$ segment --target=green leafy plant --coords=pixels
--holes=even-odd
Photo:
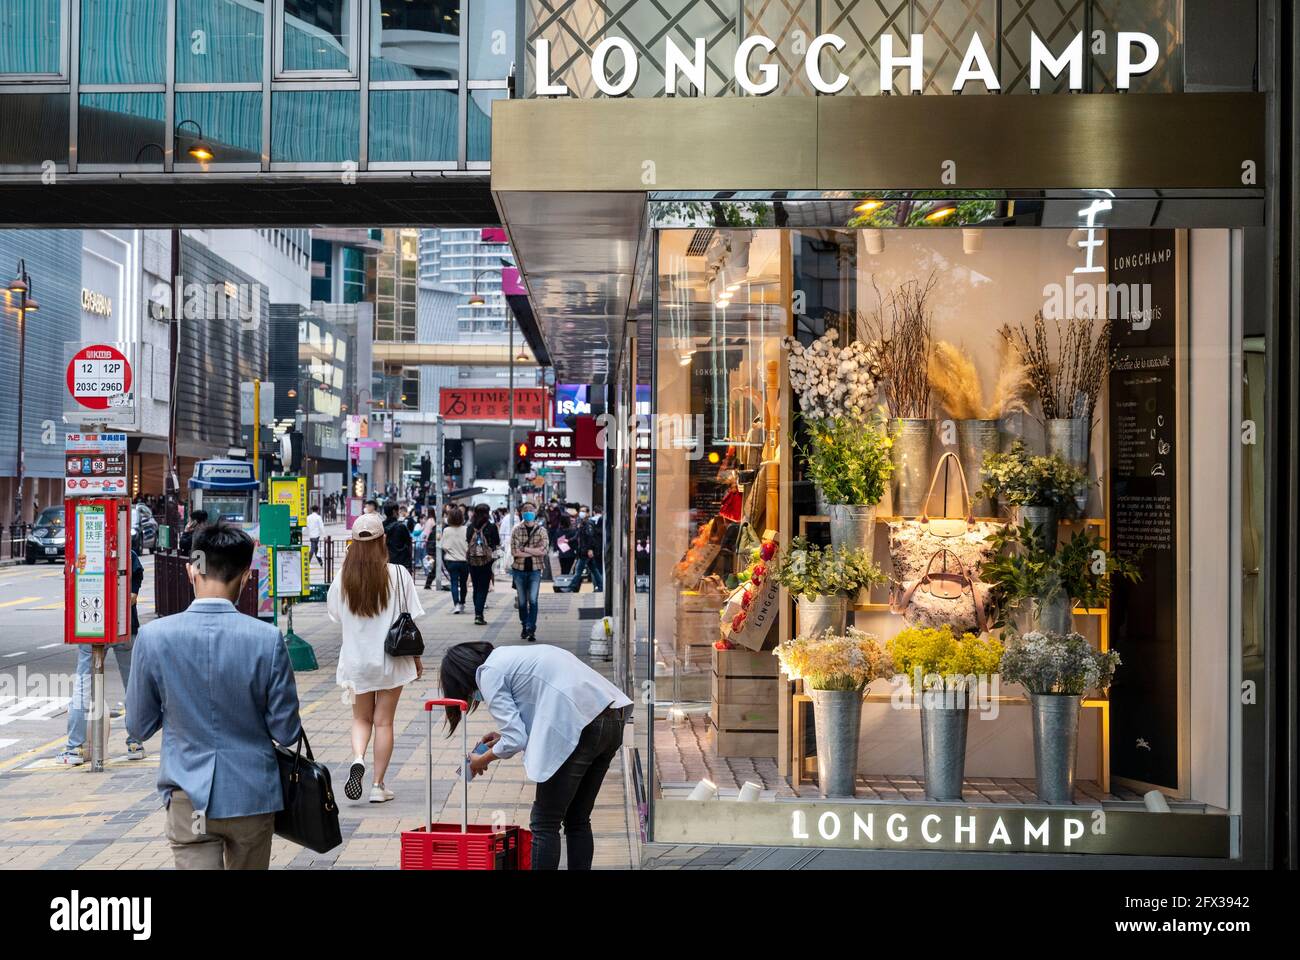
[[[841,550],[810,544],[804,537],[796,537],[789,548],[781,554],[773,575],[777,583],[787,588],[794,597],[812,599],[840,594],[853,594],[864,588],[885,583],[888,579],[865,550]]]
[[[1105,549],[1104,539],[1092,529],[1080,530],[1053,553],[1048,553],[1029,522],[1019,526],[1009,525],[993,534],[992,541],[997,549],[996,555],[981,568],[981,579],[993,588],[993,599],[998,612],[997,626],[1005,626],[1008,616],[1030,604],[1046,604],[1062,596],[1068,598],[1072,608],[1092,609],[1102,607],[1109,601],[1114,576],[1133,582],[1140,580],[1140,570],[1135,559],[1120,556]]]
[[[1004,652],[1000,667],[1002,679],[1008,682],[1021,684],[1031,693],[1038,695],[1059,695],[1080,696],[1092,689],[1105,689],[1110,685],[1115,671],[1121,662],[1118,651],[1095,651],[1079,633],[1059,634],[1048,632],[1030,632],[1013,641]]]
[[[976,498],[997,499],[1000,495],[1010,504],[1018,506],[1051,506],[1068,517],[1077,510],[1076,497],[1088,484],[1084,472],[1057,456],[1040,456],[1027,454],[1023,440],[1017,440],[1007,452],[991,452],[986,454],[981,469],[986,479]]]
[[[934,689],[968,689],[972,678],[991,675],[997,671],[1004,651],[1002,644],[990,635],[978,636],[969,632],[957,637],[948,624],[938,628],[907,627],[886,643],[886,647],[898,674],[904,675],[913,690]]]
[[[889,450],[893,443],[888,434],[883,416],[878,413],[865,423],[847,419],[805,419],[810,439],[803,452],[807,462],[809,475],[829,504],[876,505],[882,499],[886,483],[894,470]]]

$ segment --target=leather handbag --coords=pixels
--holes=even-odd
[[[949,625],[956,634],[968,633],[983,634],[989,625],[990,588],[975,578],[956,554],[945,548],[933,553],[923,575],[918,579],[894,584],[891,588],[890,612],[902,615],[909,625],[933,628]],[[936,559],[944,561],[939,571],[933,570]]]
[[[398,567],[397,585],[400,607],[400,613],[391,625],[385,640],[385,652],[391,656],[421,656],[425,650],[421,632],[406,608],[406,574],[402,567]]]
[[[329,770],[324,764],[315,761],[304,730],[295,750],[275,743],[276,757],[283,794],[284,806],[274,817],[274,834],[318,853],[325,853],[342,843],[337,804],[334,797]]]
[[[955,453],[947,451],[935,466],[926,500],[928,504],[946,462],[951,458],[961,485],[963,517],[945,517],[932,518],[924,514],[918,518],[891,521],[889,525],[890,555],[893,568],[893,579],[898,582],[918,580],[925,575],[936,552],[946,550],[958,557],[965,568],[977,574],[996,551],[991,537],[1003,526],[1003,521],[974,519],[972,502],[960,461]]]

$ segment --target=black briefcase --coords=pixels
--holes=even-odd
[[[274,834],[319,853],[327,852],[342,843],[337,804],[333,794],[330,773],[324,764],[315,762],[305,731],[294,750],[276,743],[275,747],[285,807],[275,815]]]

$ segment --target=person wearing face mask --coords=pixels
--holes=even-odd
[[[584,570],[589,571],[595,593],[603,592],[603,526],[598,515],[594,515],[584,506],[579,511],[578,522],[574,540],[576,544],[577,563],[575,568],[571,592],[579,592]]]
[[[512,577],[518,598],[518,606],[521,623],[521,638],[531,642],[536,640],[535,634],[543,563],[550,549],[550,539],[545,526],[541,523],[534,504],[526,501],[521,505],[521,521],[511,532]]]

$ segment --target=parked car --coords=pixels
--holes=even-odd
[[[50,562],[62,562],[64,558],[65,544],[64,507],[61,505],[44,508],[36,518],[26,543],[25,562],[32,565],[41,559]]]
[[[146,551],[151,552],[156,550],[159,525],[150,508],[143,504],[135,504],[133,508],[132,521],[132,547],[138,554],[143,555]]]

